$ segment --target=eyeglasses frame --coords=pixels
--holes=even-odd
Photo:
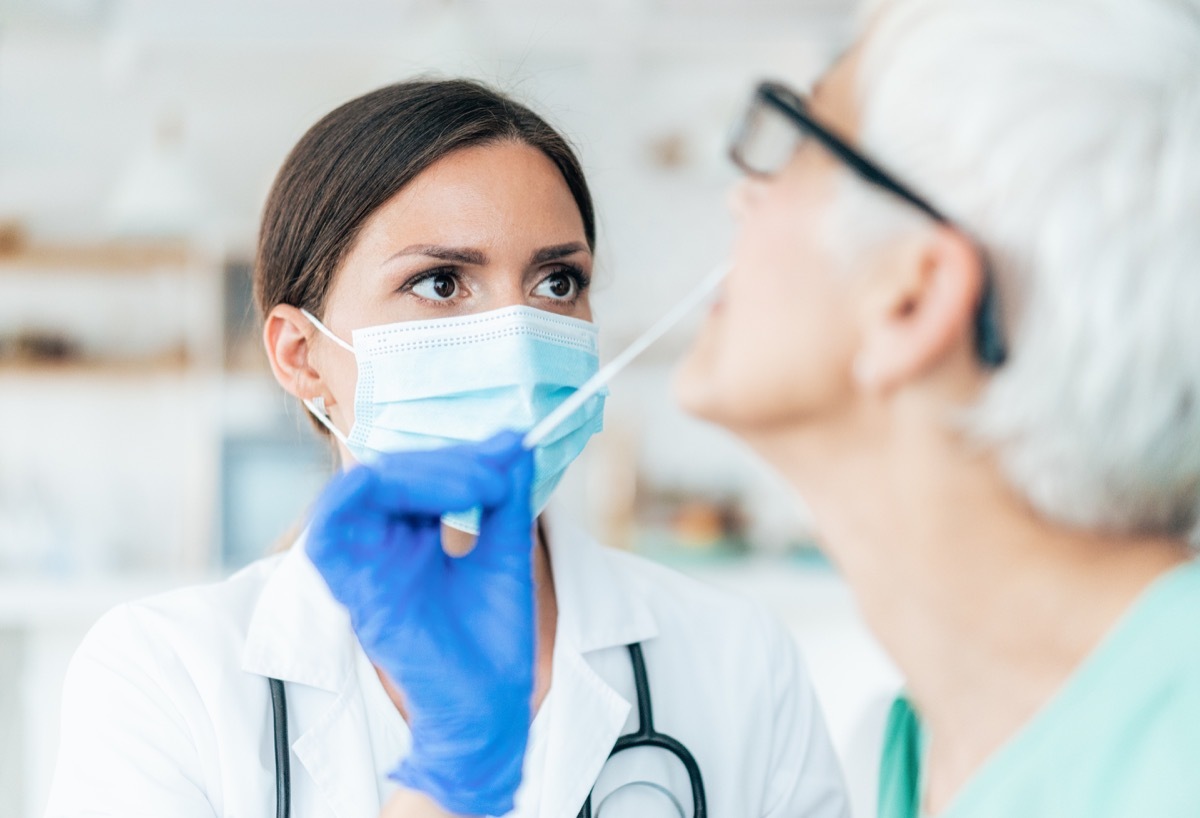
[[[936,223],[948,226],[970,237],[968,233],[927,200],[833,132],[810,114],[805,99],[781,83],[765,80],[756,87],[752,103],[765,103],[788,118],[802,134],[814,139],[866,182],[891,194],[919,210]],[[991,369],[1003,366],[1008,352],[1001,321],[994,277],[986,251],[972,238],[979,252],[983,268],[984,284],[975,318],[975,340],[976,354],[983,365]],[[734,164],[751,177],[767,177],[777,173],[756,168],[747,162],[739,149],[747,129],[748,115],[743,120],[730,142],[729,155]]]

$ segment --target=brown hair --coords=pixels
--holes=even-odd
[[[258,241],[254,277],[254,296],[262,317],[280,303],[301,307],[320,317],[336,270],[368,217],[428,166],[455,150],[499,141],[519,141],[542,151],[559,169],[579,208],[589,248],[595,249],[594,209],[581,165],[567,141],[535,112],[484,85],[466,80],[418,80],[387,86],[347,102],[322,118],[302,137],[282,165],[266,202]]]

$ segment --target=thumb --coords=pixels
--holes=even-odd
[[[514,556],[526,561],[530,559],[532,548],[533,513],[532,504],[532,489],[534,469],[533,452],[518,447],[505,450],[505,456],[511,459],[505,470],[509,489],[502,501],[494,506],[484,506],[477,545],[468,557],[485,561],[505,561]]]
[[[489,465],[498,468],[504,467],[520,458],[522,454],[528,453],[523,445],[523,434],[516,431],[509,430],[500,432],[485,440],[473,445],[474,450],[478,457]]]

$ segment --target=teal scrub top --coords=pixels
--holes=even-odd
[[[1137,600],[1049,702],[977,771],[938,818],[1200,818],[1200,561],[1194,560],[1160,577]],[[880,777],[878,818],[919,818],[920,813],[921,770],[924,742],[920,721],[904,696],[893,704],[888,721]]]

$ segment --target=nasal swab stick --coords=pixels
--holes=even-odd
[[[723,265],[715,269],[702,280],[699,285],[617,356],[604,366],[550,413],[533,427],[523,438],[523,446],[527,449],[533,449],[551,432],[595,395],[616,375],[700,304],[716,289],[727,273],[728,267]]]

